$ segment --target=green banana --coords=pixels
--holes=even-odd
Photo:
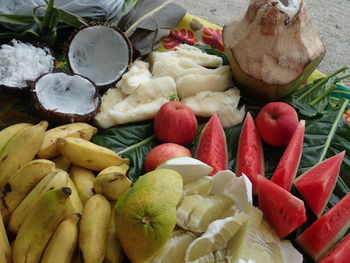
[[[127,164],[123,164],[119,166],[112,166],[104,169],[98,174],[94,183],[94,189],[97,194],[102,194],[109,200],[117,200],[125,192],[131,187],[131,182],[126,175],[127,171],[129,167]]]
[[[67,187],[71,188],[72,189],[72,193],[70,197],[69,197],[67,201],[66,218],[70,217],[73,214],[82,214],[83,210],[83,205],[78,194],[76,187],[74,183],[71,179],[72,178],[68,178],[68,182]]]
[[[3,263],[10,263],[12,259],[11,256],[12,254],[11,249],[7,235],[2,219],[1,214],[0,217],[0,262]]]
[[[25,128],[26,127],[33,126],[32,124],[26,123],[17,123],[19,124],[12,125],[0,131],[0,153],[5,146],[11,138],[13,136],[18,132]]]
[[[42,143],[44,136],[45,130],[47,129],[48,125],[47,121],[43,121],[38,124],[33,126],[26,127],[12,136],[0,153],[0,189],[4,189],[3,188],[13,174],[24,165],[30,161],[33,160],[39,149]]]
[[[14,241],[13,252],[13,259],[14,263],[38,263],[46,246],[58,225],[63,218],[66,207],[66,201],[71,193],[71,189],[67,187],[62,187],[47,192],[35,203],[30,212],[23,222]]]
[[[68,218],[61,222],[58,226],[50,240],[43,254],[42,258],[40,262],[43,263],[67,263],[71,262],[78,243],[78,232],[79,234],[78,225],[81,215],[77,213],[72,215]]]
[[[105,197],[99,194],[97,194],[90,198],[87,202],[84,208],[80,226],[79,237],[79,246],[83,263],[102,263],[104,259],[106,249],[109,224],[110,220],[111,208],[109,203]]]
[[[13,233],[17,233],[21,225],[37,201],[50,190],[68,186],[68,174],[64,171],[56,171],[49,174],[40,181],[37,186],[33,188],[33,189],[23,200],[12,213],[9,219],[8,226],[8,230]]]
[[[29,162],[25,165],[13,175],[3,189],[0,201],[0,210],[4,221],[7,222],[9,216],[15,209],[19,204],[25,197],[44,177],[55,169],[55,164],[48,160],[38,159]]]
[[[90,199],[95,193],[93,189],[94,182],[95,180],[95,176],[93,172],[87,169],[73,165],[70,171],[70,176],[76,186],[78,193],[83,204],[84,204],[84,206],[88,199]]]

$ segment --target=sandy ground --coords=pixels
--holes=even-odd
[[[327,74],[328,74],[336,70],[344,65],[350,65],[350,0],[306,0],[315,25],[327,50],[327,54],[318,69]],[[232,18],[243,12],[244,12],[250,1],[248,0],[200,0],[196,1],[190,0],[176,0],[186,8],[188,12],[219,25],[223,25]],[[347,86],[350,87],[350,80],[347,81]]]

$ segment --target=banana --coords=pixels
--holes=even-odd
[[[93,188],[94,183],[95,179],[95,176],[93,172],[87,169],[83,168],[73,165],[70,171],[70,176],[76,186],[79,195],[81,200],[84,206],[88,199],[89,199],[95,194]]]
[[[70,217],[73,214],[82,214],[83,210],[83,205],[78,194],[76,187],[74,183],[71,179],[72,178],[68,178],[68,182],[67,187],[71,188],[72,189],[72,193],[68,199],[67,201],[66,218]]]
[[[7,143],[11,138],[13,136],[18,132],[25,128],[26,127],[33,126],[32,124],[26,123],[17,123],[19,124],[12,125],[0,131],[0,153]]]
[[[104,258],[106,249],[109,224],[110,220],[111,208],[109,203],[105,197],[99,194],[97,194],[90,198],[87,202],[84,208],[80,226],[79,237],[79,246],[81,254],[82,262],[87,263],[102,263]]]
[[[0,214],[0,262],[5,263],[10,263],[12,258],[11,257],[12,254],[11,249],[7,235],[2,219],[2,217]]]
[[[78,243],[78,232],[79,234],[78,225],[81,215],[77,213],[72,215],[68,218],[61,222],[58,226],[50,240],[43,254],[42,258],[40,262],[43,263],[67,263],[71,262]]]
[[[117,235],[114,218],[114,214],[115,213],[111,212],[109,226],[108,230],[107,243],[105,255],[103,263],[120,263],[122,262],[124,258],[124,254],[119,240]],[[115,204],[111,202],[111,208],[113,212],[113,209]]]
[[[129,163],[129,159],[125,158],[121,158],[118,154],[107,148],[97,145],[93,143],[80,138],[58,138],[56,145],[57,148],[60,153],[74,164],[82,167],[96,171],[100,171],[110,166],[115,166],[120,165],[125,163]]]
[[[69,172],[67,171],[69,171],[72,164],[69,160],[62,156],[58,156],[54,158],[50,161],[54,162],[57,169],[61,169],[61,170]]]
[[[56,148],[56,142],[58,138],[62,138],[71,137],[81,138],[86,140],[90,140],[94,134],[96,134],[97,130],[98,129],[86,123],[79,122],[75,123],[72,123],[56,127],[46,131],[45,133],[44,140],[38,153],[38,158],[49,159],[59,155],[59,153]]]
[[[58,225],[63,218],[66,207],[66,201],[71,193],[71,189],[67,187],[63,187],[48,191],[35,203],[30,212],[23,222],[14,241],[13,252],[13,259],[14,263],[38,263],[46,246]]]
[[[54,171],[55,167],[55,164],[48,160],[38,159],[29,162],[20,169],[10,178],[8,182],[3,189],[2,194],[0,201],[0,210],[3,218],[6,223],[9,216],[30,191],[48,174]]]
[[[119,166],[112,166],[104,169],[98,174],[94,183],[94,189],[97,194],[102,194],[109,200],[116,200],[126,191],[130,188],[131,182],[126,175],[126,173],[129,167],[127,164],[123,164]]]
[[[32,209],[35,204],[47,191],[67,186],[68,182],[68,174],[64,171],[56,171],[49,174],[40,181],[37,186],[34,187],[32,191],[28,194],[12,213],[9,219],[8,226],[8,230],[13,233],[17,233],[20,227],[28,214]]]
[[[38,124],[33,126],[25,127],[22,131],[18,132],[13,136],[11,138],[2,150],[0,154],[0,189],[4,189],[3,188],[13,174],[24,165],[30,161],[33,160],[39,149],[42,143],[44,137],[44,133],[48,126],[47,121],[43,121]]]

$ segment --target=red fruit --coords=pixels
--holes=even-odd
[[[330,198],[336,183],[337,178],[339,173],[345,152],[345,151],[340,153],[319,163],[310,169],[300,176],[295,180],[295,185],[305,201],[316,215],[320,217],[326,206]]]
[[[198,126],[196,117],[191,108],[184,104],[178,101],[171,101],[163,105],[158,112],[154,120],[154,132],[157,139],[162,142],[170,142],[179,144],[183,145],[187,145],[191,144],[196,135],[198,130]]]
[[[318,262],[320,263],[349,263],[350,259],[350,234],[349,234],[344,238],[324,257]]]
[[[296,129],[298,124],[298,117],[296,112],[294,108],[288,104],[283,102],[272,102],[265,105],[260,111],[257,116],[256,121],[257,127],[260,135],[263,140],[269,144],[275,146],[283,146],[288,144]]]
[[[173,158],[185,156],[192,157],[190,150],[183,146],[177,144],[171,143],[165,143],[157,146],[152,149],[148,154],[145,160],[145,168],[146,172],[148,172],[154,170],[157,166],[166,161]]]
[[[277,167],[271,179],[271,181],[288,191],[290,191],[295,177],[296,176],[301,157],[302,153],[304,133],[305,129],[305,121],[301,120],[298,125],[296,130],[293,135],[279,162]]]
[[[218,113],[214,113],[208,122],[203,129],[200,136],[196,151],[195,158],[214,168],[210,175],[213,175],[219,171],[228,169],[228,155],[227,150],[226,137],[219,118],[217,114]]]
[[[289,192],[262,176],[258,176],[258,187],[259,207],[263,212],[264,216],[269,223],[275,230],[280,238],[282,239],[291,233],[306,221],[306,212],[305,207],[303,201],[294,196]]]
[[[239,140],[238,149],[236,160],[236,173],[238,177],[244,174],[249,178],[252,183],[253,187],[253,193],[256,194],[257,192],[257,175],[264,175],[264,158],[261,140],[256,127],[253,119],[250,113],[248,112],[245,118],[241,132]]]

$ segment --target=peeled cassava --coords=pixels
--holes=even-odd
[[[228,56],[235,80],[245,94],[256,100],[265,101],[269,101],[276,100],[287,95],[299,86],[315,69],[319,65],[326,51],[313,26],[304,0],[251,0],[249,7],[245,14],[237,19],[228,22],[224,27],[223,35],[226,52]]]

